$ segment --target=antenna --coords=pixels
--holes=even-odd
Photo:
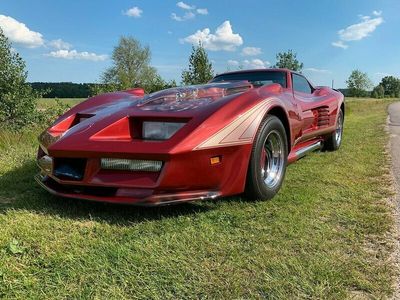
[[[332,90],[334,87],[334,79],[332,79]]]

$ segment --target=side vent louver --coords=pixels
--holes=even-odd
[[[328,126],[329,124],[330,119],[329,112],[329,108],[327,107],[320,107],[313,110],[314,114],[314,116],[316,116],[315,124],[317,127],[321,127]]]

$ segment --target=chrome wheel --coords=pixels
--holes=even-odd
[[[288,143],[286,136],[285,128],[280,119],[275,116],[267,115],[260,125],[253,145],[247,173],[245,193],[247,197],[257,200],[267,200],[273,198],[278,192],[284,179],[286,170],[288,151]]]
[[[343,115],[341,111],[340,111],[337,122],[336,127],[335,139],[338,146],[339,145],[340,145],[342,137],[343,129]]]
[[[261,152],[261,174],[265,185],[269,188],[273,188],[279,183],[283,173],[284,165],[284,144],[281,136],[276,130],[272,130],[274,131],[269,132],[263,144],[263,148]]]

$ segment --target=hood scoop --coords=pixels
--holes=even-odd
[[[213,83],[202,85],[196,85],[184,87],[173,88],[150,94],[146,96],[138,102],[137,106],[143,110],[170,111],[181,111],[191,109],[193,109],[204,106],[224,97],[244,92],[252,88],[252,85],[246,81],[241,81],[239,82]]]

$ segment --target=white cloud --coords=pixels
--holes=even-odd
[[[351,41],[360,40],[366,37],[375,30],[377,26],[381,24],[383,22],[383,18],[379,17],[371,19],[371,18],[367,16],[368,17],[363,17],[363,21],[359,23],[351,25],[344,29],[338,31],[339,36],[342,41]]]
[[[186,12],[183,16],[179,16],[175,13],[173,13],[171,14],[171,18],[176,21],[180,21],[178,22],[189,20],[195,18],[195,14],[189,11],[190,12]]]
[[[242,45],[243,41],[242,37],[238,34],[233,32],[232,27],[229,21],[225,21],[216,29],[215,33],[211,33],[210,29],[206,28],[202,30],[199,30],[193,34],[181,40],[181,42],[185,42],[197,45],[200,41],[202,43],[205,49],[213,51],[221,51],[219,50],[228,51],[235,51],[237,47]]]
[[[181,1],[176,4],[179,8],[180,8],[187,11],[185,13],[182,17],[174,12],[171,14],[171,18],[176,21],[180,21],[179,22],[188,20],[196,18],[196,14],[203,15],[207,15],[208,13],[208,9],[206,8],[198,8],[197,10],[195,5],[190,5]]]
[[[338,31],[339,41],[331,43],[333,46],[338,47],[345,49],[348,48],[348,45],[344,44],[344,42],[357,41],[362,39],[368,36],[375,31],[378,26],[383,23],[383,18],[381,17],[382,11],[373,11],[374,19],[369,16],[364,16],[360,15],[361,22],[351,25],[345,28]]]
[[[267,68],[270,64],[271,63],[267,61],[263,61],[260,59],[254,59],[250,60],[244,60],[243,63],[244,68],[249,69],[260,69]]]
[[[61,39],[57,39],[49,41],[46,41],[41,33],[30,30],[26,25],[8,16],[0,15],[0,25],[5,35],[9,38],[11,42],[31,48],[46,46],[57,50],[43,55],[51,57],[69,59],[76,59],[96,61],[103,61],[109,57],[106,55],[100,55],[93,53],[85,52],[79,52],[75,50],[69,50],[72,46],[71,44],[66,42]]]
[[[200,8],[196,10],[197,13],[201,15],[208,15],[208,9],[206,8]]]
[[[5,35],[9,38],[11,42],[25,46],[31,48],[39,47],[44,45],[44,41],[43,36],[41,33],[30,30],[25,24],[18,21],[11,17],[3,15],[0,15],[0,25]]]
[[[69,50],[72,46],[72,45],[66,42],[61,39],[57,39],[55,40],[54,40],[47,42],[47,45],[53,48],[60,50]]]
[[[309,68],[305,68],[304,71],[307,71],[311,72],[316,73],[331,74],[331,71],[324,69],[312,68],[313,67]]]
[[[242,53],[241,54],[245,56],[253,56],[260,55],[262,53],[261,48],[253,47],[246,47],[242,49]]]
[[[348,47],[349,46],[345,44],[341,41],[336,41],[338,42],[332,42],[331,45],[335,47],[338,47],[343,49],[347,49]]]
[[[123,13],[126,15],[130,17],[139,18],[142,16],[143,10],[138,7],[134,6],[136,7],[133,7],[129,9],[125,12]]]
[[[228,60],[227,62],[229,66],[239,66],[239,62],[236,60]]]
[[[378,76],[383,77],[390,76],[394,76],[392,74],[384,72],[376,72],[375,75]]]
[[[176,4],[180,9],[186,10],[185,14],[182,16],[179,15],[174,12],[171,14],[171,18],[176,21],[180,21],[179,22],[188,20],[193,19],[196,17],[196,13],[200,15],[205,15],[209,14],[207,8],[202,8],[196,9],[196,6],[192,5],[190,5],[181,1]]]
[[[85,51],[83,52],[79,52],[75,50],[59,50],[55,51],[51,51],[50,53],[44,55],[47,56],[57,58],[68,59],[72,60],[73,59],[87,60],[94,61],[103,61],[107,59],[109,57],[106,55],[99,55],[94,53],[90,53]]]
[[[195,9],[195,6],[192,6],[181,1],[176,4],[179,8],[181,8],[186,10],[190,10]]]

